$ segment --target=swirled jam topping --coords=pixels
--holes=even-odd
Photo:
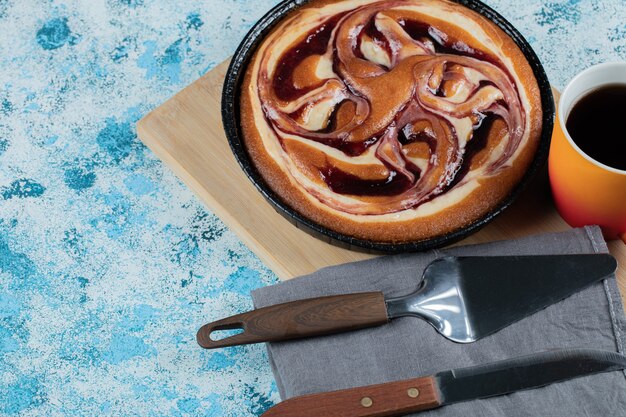
[[[306,9],[284,22],[262,45],[253,73],[254,99],[262,116],[260,132],[268,152],[304,191],[329,208],[356,215],[381,215],[413,209],[481,176],[495,175],[512,162],[526,135],[527,117],[516,79],[498,46],[486,33],[469,33],[460,19],[445,20],[448,3],[413,0],[365,1],[342,1],[318,8]],[[476,159],[477,154],[487,147],[490,151]]]

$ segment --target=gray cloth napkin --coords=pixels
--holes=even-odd
[[[431,375],[439,371],[480,364],[557,348],[595,348],[624,353],[626,345],[626,321],[615,277],[611,278],[514,324],[491,336],[469,345],[456,344],[442,337],[428,323],[416,318],[399,318],[384,326],[344,334],[290,342],[268,344],[269,357],[281,396],[285,399],[302,395]],[[366,261],[325,268],[306,276],[253,292],[254,306],[259,307],[306,298],[354,292],[383,291],[386,296],[404,295],[415,290],[425,267],[436,258],[449,255],[461,256],[604,253],[608,251],[599,228],[591,227],[560,233],[542,235],[513,240],[405,255],[382,257]],[[542,388],[498,397],[457,404],[418,414],[422,416],[446,416],[571,417],[580,416],[597,417],[626,416],[626,372],[612,372],[572,380]]]

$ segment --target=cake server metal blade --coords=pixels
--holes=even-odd
[[[426,320],[445,337],[460,343],[469,343],[489,335],[519,320],[564,299],[613,273],[617,267],[616,259],[607,254],[584,255],[509,256],[501,257],[445,257],[432,262],[425,270],[419,291],[407,296],[386,300],[389,319],[405,316],[417,316]]]

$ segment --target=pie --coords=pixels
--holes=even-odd
[[[530,64],[513,39],[489,19],[460,4],[443,0],[314,0],[285,16],[260,43],[247,67],[240,98],[240,120],[244,143],[251,160],[266,183],[288,206],[319,225],[341,234],[374,242],[404,243],[429,239],[459,230],[478,220],[500,205],[519,183],[535,157],[542,129],[541,93]]]

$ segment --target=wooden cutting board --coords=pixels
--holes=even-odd
[[[309,273],[326,266],[370,258],[375,255],[359,253],[332,246],[313,237],[295,227],[275,211],[265,200],[248,179],[240,168],[229,148],[222,126],[220,105],[222,85],[228,65],[228,60],[215,68],[139,121],[137,128],[139,138],[176,173],[225,224],[239,236],[245,244],[283,280]],[[567,230],[569,226],[556,213],[550,196],[547,172],[543,172],[503,214],[479,232],[458,244],[467,244],[514,238],[537,233]],[[626,296],[626,245],[618,241],[609,243],[610,250],[622,265],[618,272],[621,294]]]

